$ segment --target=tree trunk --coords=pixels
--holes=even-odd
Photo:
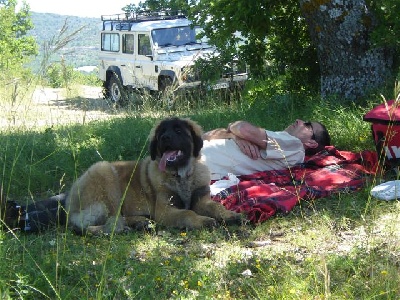
[[[371,90],[381,88],[392,72],[393,59],[390,51],[383,48],[373,47],[369,36],[374,28],[374,17],[368,9],[365,0],[300,0],[301,11],[309,27],[311,38],[317,49],[321,73],[321,95],[325,97],[331,95],[337,95],[347,99],[354,100],[365,95]]]

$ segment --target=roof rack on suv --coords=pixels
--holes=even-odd
[[[113,25],[120,24],[115,29],[120,30],[126,29],[131,27],[129,26],[121,26],[122,23],[128,25],[133,23],[137,23],[146,21],[167,20],[186,18],[185,12],[181,10],[174,11],[168,10],[163,11],[138,11],[140,12],[129,11],[124,13],[109,15],[102,15],[101,20],[103,23],[103,31],[106,23],[111,23],[111,30],[113,29]]]

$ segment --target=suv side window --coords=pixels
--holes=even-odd
[[[120,48],[119,38],[119,34],[117,33],[102,33],[101,36],[101,50],[104,51],[118,52]]]
[[[134,52],[134,35],[132,34],[123,34],[122,39],[122,52],[128,54],[133,54]]]
[[[152,55],[150,41],[149,35],[147,34],[138,34],[138,54],[141,55]]]

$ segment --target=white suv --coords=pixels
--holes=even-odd
[[[125,92],[129,89],[144,89],[162,92],[199,87],[209,89],[231,89],[243,86],[247,78],[246,67],[243,71],[236,66],[230,66],[226,73],[222,74],[218,79],[211,82],[201,82],[201,76],[194,70],[195,62],[200,58],[205,59],[218,55],[215,48],[203,40],[196,40],[196,34],[200,28],[193,25],[181,12],[169,12],[135,13],[101,16],[102,23],[99,76],[103,83],[107,97],[117,104],[123,104],[127,100]]]

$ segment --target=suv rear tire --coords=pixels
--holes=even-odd
[[[158,80],[160,80],[160,98],[163,103],[166,107],[171,108],[174,106],[175,99],[173,82],[172,78],[169,77],[165,77]]]

